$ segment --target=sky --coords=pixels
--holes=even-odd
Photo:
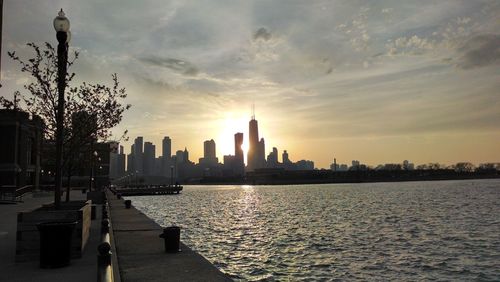
[[[267,153],[277,146],[280,155],[286,149],[292,161],[313,160],[317,168],[328,168],[335,157],[338,163],[349,163],[354,160],[371,165],[383,163],[400,163],[406,159],[417,164],[433,162],[448,164],[464,161],[479,163],[500,161],[500,1],[460,0],[417,1],[383,0],[296,1],[288,0],[260,1],[164,1],[133,1],[115,0],[105,1],[5,0],[3,12],[1,95],[9,97],[29,80],[6,55],[6,51],[14,51],[27,59],[31,54],[25,44],[29,42],[57,44],[51,21],[62,7],[71,23],[70,49],[80,51],[80,57],[72,70],[78,74],[74,82],[111,83],[111,73],[117,73],[121,84],[126,87],[132,108],[124,114],[123,122],[114,130],[117,136],[128,128],[130,140],[123,143],[127,153],[136,135],[156,144],[156,155],[161,154],[161,139],[170,135],[174,151],[188,147],[191,161],[203,156],[203,140],[215,139],[219,160],[226,154],[234,154],[234,133],[243,132],[248,143],[248,124],[254,103],[260,136],[265,138]]]

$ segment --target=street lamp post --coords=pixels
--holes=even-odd
[[[57,16],[53,22],[54,28],[56,31],[56,37],[58,41],[58,75],[57,79],[58,83],[58,102],[56,120],[56,160],[54,205],[56,209],[60,208],[62,180],[62,159],[64,127],[63,123],[64,117],[64,103],[65,101],[64,94],[66,83],[68,44],[70,38],[69,31],[70,24],[62,9],[61,9]]]

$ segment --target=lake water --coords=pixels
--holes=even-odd
[[[181,195],[131,197],[134,206],[163,226],[176,225],[181,227],[181,240],[201,254],[234,279],[243,281],[308,280],[323,281],[346,280],[441,280],[445,281],[500,280],[500,180],[472,180],[464,181],[308,185],[268,186],[186,186]]]

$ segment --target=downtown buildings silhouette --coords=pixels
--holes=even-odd
[[[277,148],[273,148],[264,160],[265,143],[263,138],[259,138],[257,121],[254,117],[249,122],[251,143],[245,164],[243,146],[245,135],[241,133],[234,133],[234,154],[226,155],[220,161],[216,156],[217,148],[214,139],[204,141],[204,155],[196,163],[190,160],[188,148],[172,152],[172,139],[167,136],[162,139],[158,157],[156,145],[147,141],[141,136],[136,138],[131,146],[130,154],[126,155],[123,147],[116,142],[101,142],[95,139],[89,145],[78,148],[77,160],[65,169],[65,184],[75,187],[100,187],[109,185],[110,181],[121,184],[143,183],[148,184],[171,184],[175,181],[182,183],[265,184],[336,183],[386,181],[405,181],[486,178],[498,178],[500,174],[500,163],[483,163],[476,166],[469,162],[461,162],[451,165],[432,163],[416,165],[407,160],[400,163],[389,163],[372,166],[365,164],[358,160],[353,160],[351,165],[337,163],[335,157],[329,169],[315,169],[312,161],[303,160],[296,162],[291,161],[288,152],[284,150],[279,163],[279,152]],[[0,141],[2,145],[0,157],[0,186],[20,188],[27,186],[51,185],[54,181],[54,142],[43,137],[42,131],[43,125],[39,118],[18,110],[0,109]],[[88,121],[84,114],[79,115],[83,120]],[[75,115],[74,122],[78,119]]]
[[[278,149],[274,146],[266,159],[265,152],[265,141],[263,137],[259,139],[258,122],[253,114],[249,124],[249,146],[247,156],[247,163],[245,164],[243,147],[244,134],[240,132],[234,133],[234,154],[224,155],[221,164],[216,156],[216,142],[212,139],[203,142],[204,153],[202,158],[199,159],[197,164],[189,159],[189,152],[187,148],[172,153],[172,140],[169,136],[165,136],[162,142],[161,155],[156,156],[156,146],[150,142],[144,140],[143,136],[136,137],[130,149],[130,153],[126,157],[122,145],[111,158],[111,165],[110,178],[132,182],[135,182],[145,178],[153,179],[158,178],[167,178],[182,182],[188,179],[199,179],[207,177],[243,177],[248,172],[270,169],[295,170],[314,170],[314,161],[302,160],[295,163],[290,160],[285,149],[282,155],[282,162],[278,162]]]

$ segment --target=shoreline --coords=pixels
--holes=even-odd
[[[495,179],[500,179],[500,175],[489,175],[483,176],[473,175],[471,176],[450,177],[444,176],[412,177],[381,177],[383,178],[364,176],[355,176],[351,178],[340,178],[336,179],[332,178],[322,179],[323,178],[313,179],[304,179],[270,178],[261,178],[243,181],[222,181],[219,179],[207,179],[197,182],[186,182],[185,185],[261,185],[294,185],[317,184],[338,184],[361,183],[408,182],[448,181],[455,180],[472,180]]]
[[[164,240],[158,237],[163,232],[163,228],[152,219],[148,217],[132,205],[129,209],[125,209],[124,199],[119,199],[108,190],[106,194],[108,200],[111,223],[111,228],[113,232],[113,240],[116,250],[116,254],[120,276],[123,281],[163,281],[167,280],[178,281],[232,281],[232,279],[222,272],[204,257],[181,242],[181,251],[177,253],[164,253]]]

